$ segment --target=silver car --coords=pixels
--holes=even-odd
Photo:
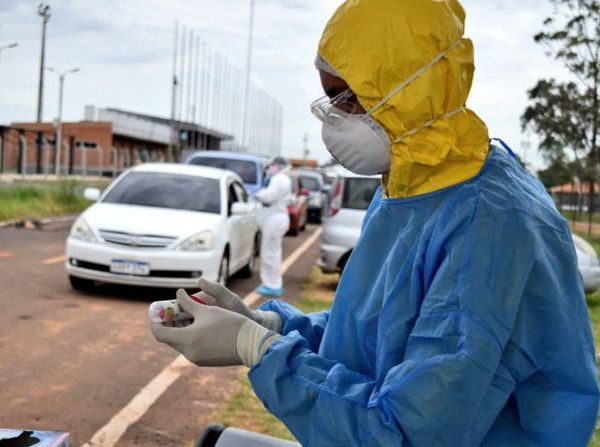
[[[596,291],[600,284],[600,262],[594,249],[589,243],[582,238],[574,234],[572,234],[578,260],[578,266],[584,289],[586,293],[592,293]]]
[[[323,272],[328,273],[341,272],[344,268],[349,257],[360,235],[363,220],[369,205],[377,189],[381,183],[380,176],[370,177],[358,176],[343,170],[331,188],[331,197],[328,216],[324,221],[321,248],[321,255],[318,264]]]

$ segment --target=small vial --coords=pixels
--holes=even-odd
[[[190,315],[182,310],[176,300],[171,301],[167,301],[153,302],[149,308],[149,317],[152,322],[157,323],[173,323],[179,321],[192,319]]]

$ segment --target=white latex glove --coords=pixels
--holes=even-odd
[[[240,297],[219,283],[213,282],[200,278],[198,281],[198,287],[203,291],[194,295],[210,306],[217,306],[242,315],[256,322],[270,330],[280,333],[282,324],[280,316],[275,312],[270,311],[252,310],[246,305]]]
[[[151,331],[158,341],[167,344],[182,354],[190,361],[199,366],[228,366],[245,364],[248,368],[259,362],[261,357],[278,335],[244,316],[216,306],[206,306],[196,302],[182,289],[178,289],[177,294],[177,302],[182,309],[193,317],[193,321],[190,325],[183,327],[168,327],[161,323],[151,323]]]

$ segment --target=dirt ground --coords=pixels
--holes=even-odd
[[[92,293],[82,294],[71,289],[64,268],[64,244],[69,225],[64,224],[36,230],[10,228],[0,229],[0,392],[0,426],[4,428],[30,428],[71,432],[73,446],[86,442],[137,394],[139,390],[176,358],[177,354],[154,340],[148,329],[146,319],[148,303],[157,299],[171,298],[175,291],[124,287],[102,287]],[[118,446],[190,445],[199,432],[209,423],[236,390],[236,381],[241,369],[186,368],[181,376],[138,422],[130,427],[119,442]],[[286,274],[287,297],[292,298],[299,293],[319,254],[319,246],[316,242]],[[255,275],[252,279],[233,279],[230,287],[243,297],[257,286],[259,278]],[[306,233],[285,239],[283,256],[288,256],[315,231],[317,227],[310,227]]]

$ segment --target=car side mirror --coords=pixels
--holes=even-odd
[[[301,190],[300,188],[299,195],[309,196],[310,195],[310,191],[308,189],[302,188]]]
[[[249,214],[252,210],[253,209],[253,205],[249,203],[241,202],[234,202],[231,208],[231,214],[234,215],[245,215]]]
[[[101,191],[97,188],[93,188],[87,187],[89,188],[85,188],[83,195],[85,199],[91,201],[95,202],[98,201],[101,195]]]

